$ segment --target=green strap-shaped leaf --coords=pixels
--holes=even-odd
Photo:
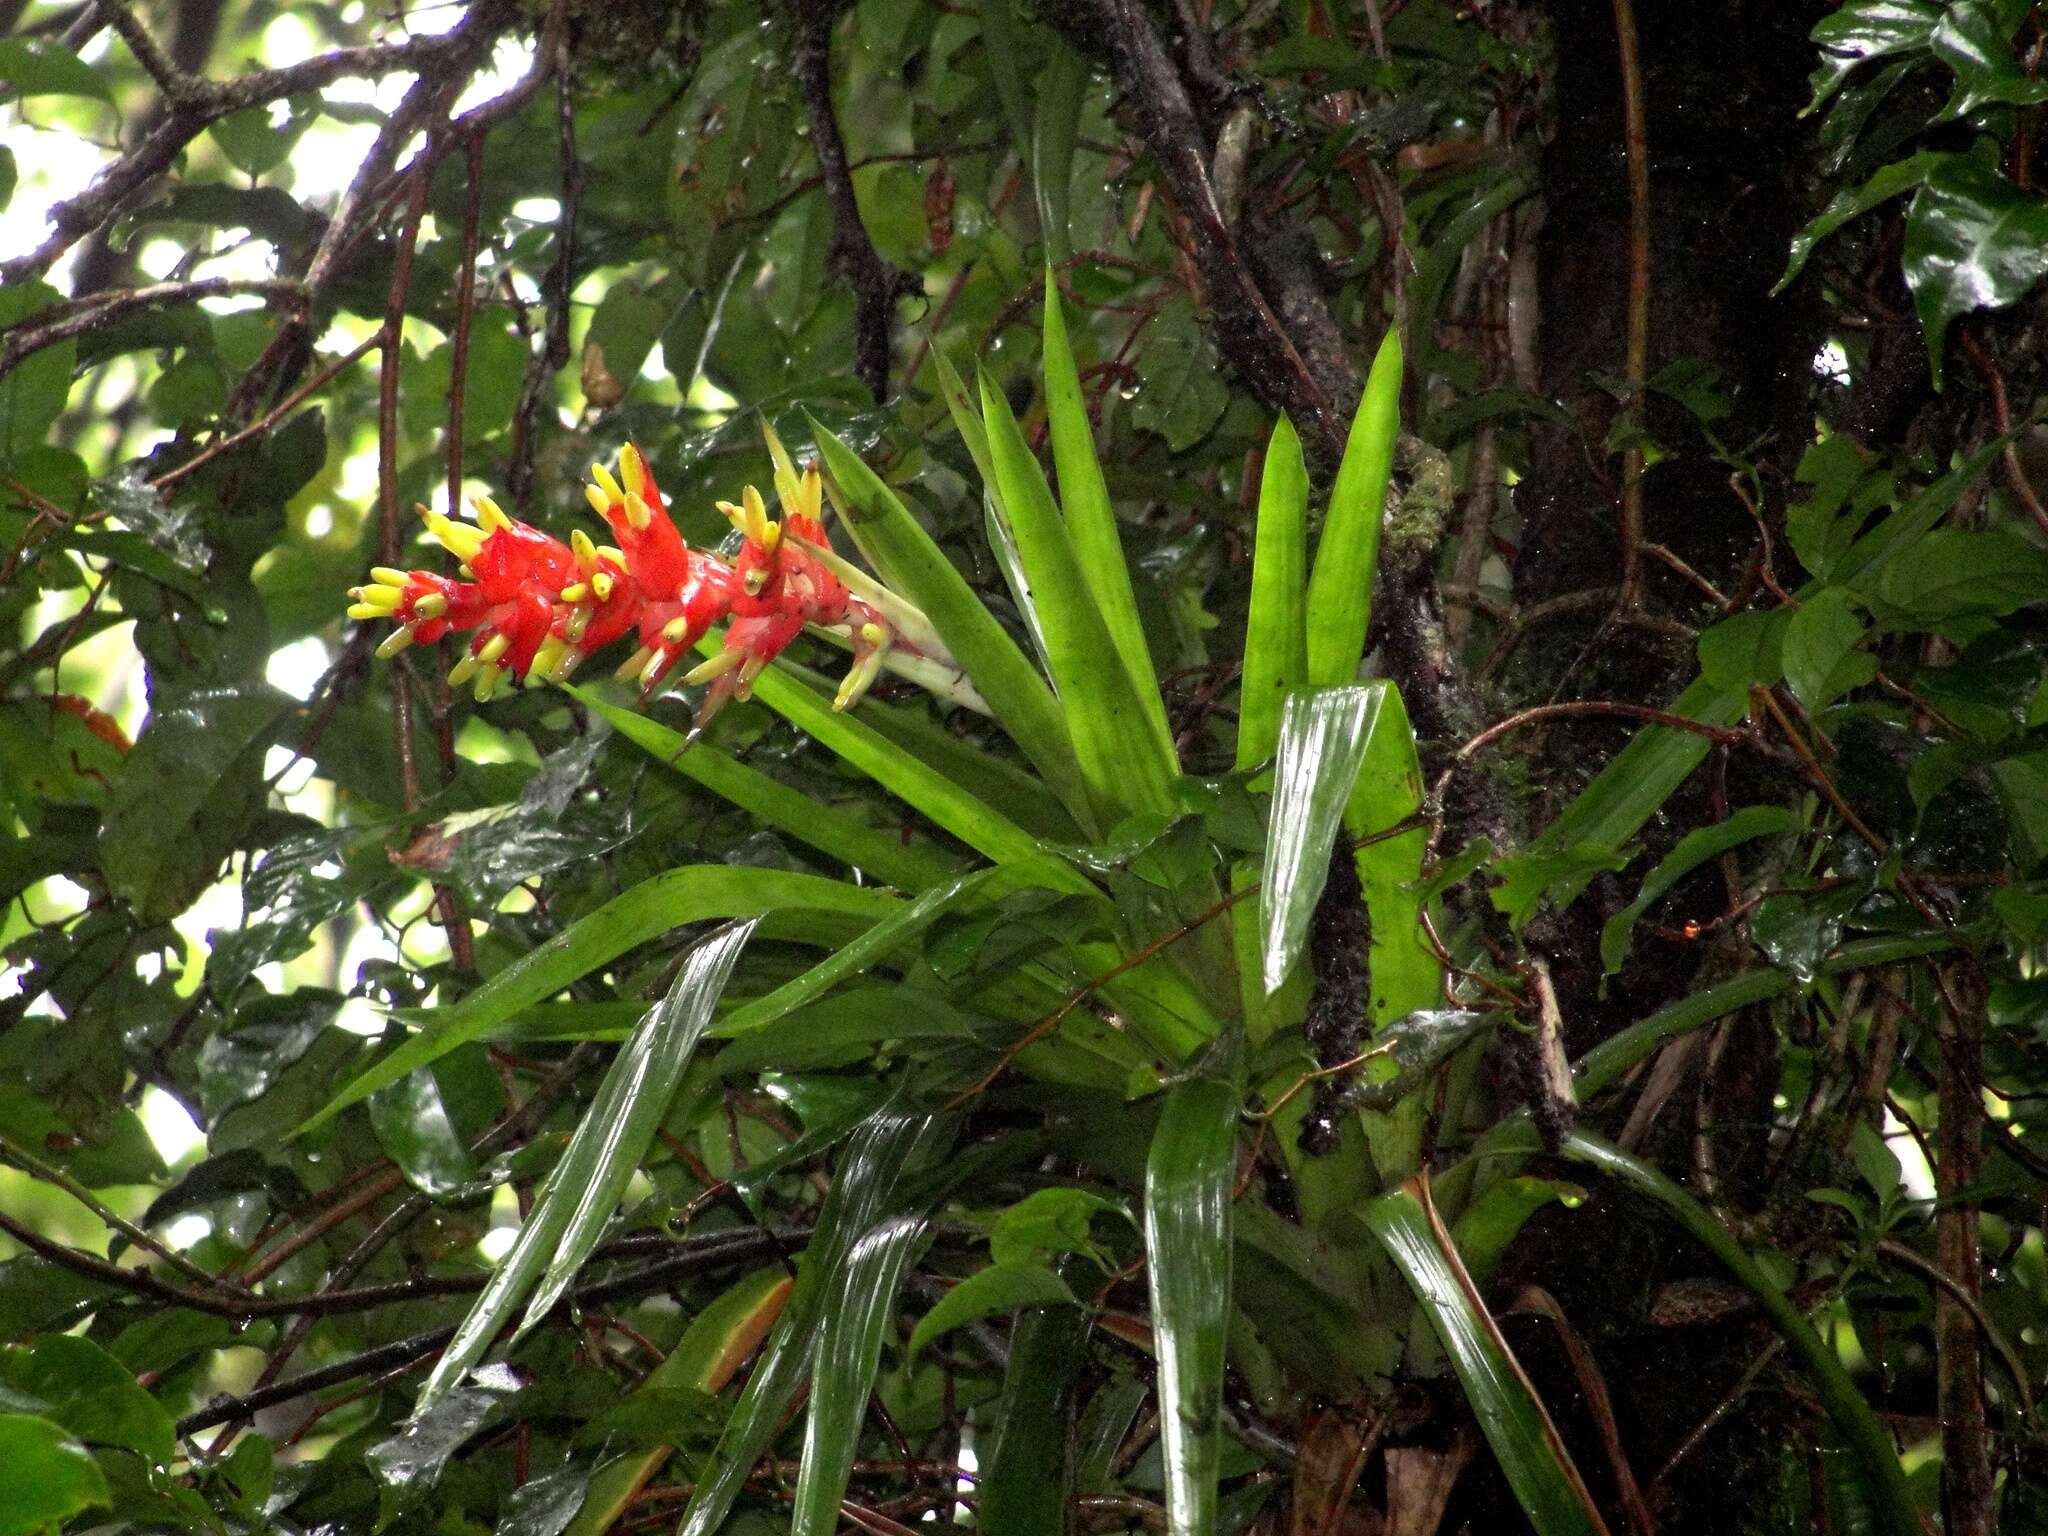
[[[897,705],[869,694],[858,705],[861,720],[900,748],[921,758],[965,790],[988,803],[1004,807],[1006,813],[1027,830],[1059,842],[1078,843],[1086,839],[1061,800],[1032,769],[1006,755],[1000,755],[947,728],[919,704]],[[784,658],[777,663],[784,674],[799,679],[823,700],[830,701],[836,692],[838,680]]]
[[[1769,967],[1745,972],[1673,1004],[1602,1042],[1574,1063],[1575,1090],[1582,1102],[1615,1083],[1665,1042],[1750,1005],[1789,994],[1800,985],[1790,973]],[[1834,976],[1963,947],[1966,935],[1953,933],[1875,938],[1844,944],[1820,966],[1821,975]]]
[[[682,1389],[713,1396],[722,1391],[779,1318],[795,1282],[785,1267],[777,1264],[748,1275],[719,1296],[694,1318],[675,1347],[635,1390],[635,1395]],[[584,1502],[563,1536],[602,1536],[669,1455],[668,1446],[632,1453],[604,1465],[592,1476]]]
[[[899,906],[851,942],[836,949],[825,960],[766,995],[736,1009],[719,1023],[721,1035],[739,1036],[772,1023],[812,1001],[840,981],[861,972],[916,937],[947,912],[972,903],[992,901],[1017,889],[1033,886],[1055,889],[1064,887],[1073,873],[1050,858],[1042,857],[1030,862],[977,870],[922,894],[915,901]]]
[[[1137,811],[1172,811],[1177,762],[1148,728],[1146,712],[1119,657],[1042,472],[998,386],[985,374],[981,382],[982,406],[993,470],[1043,629],[1055,684],[1075,751],[1102,822],[1111,825]]]
[[[1371,924],[1372,1018],[1376,1029],[1412,1013],[1441,1006],[1444,981],[1443,968],[1423,929],[1422,863],[1427,844],[1427,830],[1421,826],[1395,837],[1365,842],[1357,849],[1355,862]],[[1388,683],[1345,816],[1346,832],[1355,839],[1373,838],[1420,812],[1424,786],[1415,735],[1399,691]]]
[[[1011,0],[977,0],[982,29],[982,47],[1015,143],[1028,143],[1031,121],[1026,91],[1019,68],[1019,49],[1016,22]]]
[[[1025,1312],[1014,1327],[1002,1393],[988,1416],[977,1410],[977,1426],[986,1425],[982,1459],[983,1474],[976,1488],[981,1526],[988,1531],[1057,1532],[1064,1530],[1068,1491],[1068,1438],[1067,1403],[1072,1383],[1087,1354],[1088,1317],[1078,1306],[1052,1305]]]
[[[415,1416],[428,1411],[481,1357],[532,1287],[532,1296],[514,1337],[531,1329],[559,1299],[597,1242],[654,1136],[755,922],[747,921],[722,930],[692,949],[665,999],[653,1009],[617,1055],[559,1162],[546,1178],[517,1237],[436,1364],[415,1407]]]
[[[840,1295],[847,1256],[855,1238],[873,1228],[885,1213],[897,1213],[905,1175],[943,1154],[952,1137],[953,1123],[945,1117],[885,1107],[860,1126],[838,1166],[786,1309],[725,1423],[709,1465],[699,1479],[677,1536],[707,1536],[721,1526],[756,1463],[783,1427],[784,1415],[805,1373],[826,1299]]]
[[[799,681],[770,668],[755,681],[754,697],[955,837],[995,863],[1029,862],[1044,857],[1036,839],[1000,812],[959,786],[920,758],[896,745],[848,712],[839,712]],[[708,653],[716,649],[721,637],[709,636],[700,648]],[[1086,882],[1074,874],[1070,888],[1087,890]]]
[[[1282,710],[1288,691],[1307,681],[1306,638],[1306,540],[1307,474],[1299,438],[1286,415],[1276,421],[1265,456],[1254,539],[1252,580],[1241,679],[1236,765],[1243,772],[1272,756],[1278,743]]]
[[[840,1528],[840,1506],[858,1448],[885,1335],[890,1325],[903,1268],[925,1229],[921,1218],[895,1215],[860,1236],[849,1253],[838,1292],[827,1312],[816,1349],[804,1442],[792,1514],[792,1536],[827,1536]]]
[[[1278,989],[1298,957],[1312,916],[1327,879],[1332,848],[1390,683],[1295,691],[1287,697],[1280,725],[1269,818],[1264,878],[1260,894],[1261,982],[1268,995]]]
[[[1355,680],[1368,629],[1385,500],[1399,428],[1403,353],[1398,327],[1389,327],[1374,358],[1335,479],[1308,586],[1307,681],[1320,687]]]
[[[1174,1536],[1207,1536],[1215,1527],[1226,1331],[1231,1302],[1232,1221],[1231,1202],[1239,1096],[1231,1081],[1203,1075],[1184,1082],[1170,1092],[1148,1154],[1144,1199],[1144,1230],[1156,1352],[1168,1531]]]
[[[1008,733],[1069,808],[1087,803],[1064,716],[1052,690],[950,561],[885,483],[847,445],[814,421],[813,434],[848,525],[860,528],[860,541],[886,560],[903,595],[922,609]]]
[[[1893,1439],[1849,1376],[1835,1351],[1748,1252],[1704,1206],[1658,1170],[1592,1134],[1576,1130],[1565,1139],[1563,1154],[1658,1202],[1754,1295],[1806,1371],[1836,1427],[1850,1447],[1873,1493],[1883,1527],[1895,1536],[1922,1536],[1923,1528]]]
[[[1605,1536],[1607,1529],[1546,1412],[1533,1395],[1449,1239],[1432,1220],[1414,1181],[1363,1206],[1362,1215],[1410,1286],[1452,1362],[1469,1405],[1521,1507],[1539,1536]]]
[[[1079,130],[1080,107],[1089,76],[1087,61],[1061,43],[1054,42],[1054,52],[1041,77],[1031,140],[1032,171],[1042,230],[1050,260],[1063,263],[1071,255],[1070,222],[1071,187],[1074,154]]]
[[[940,851],[925,845],[905,845],[899,837],[879,830],[774,779],[703,741],[685,751],[683,735],[637,712],[614,705],[586,688],[570,687],[565,690],[627,739],[678,773],[800,841],[898,888],[914,892],[944,881],[957,872],[957,864]]]
[[[1045,276],[1043,355],[1049,431],[1057,474],[1059,499],[1082,575],[1095,601],[1161,750],[1170,761],[1176,754],[1158,683],[1158,676],[1145,636],[1113,507],[1102,471],[1070,341],[1055,273],[1048,267]]]
[[[515,1014],[551,996],[639,944],[684,924],[720,918],[753,917],[780,908],[804,908],[879,920],[903,904],[888,892],[799,873],[718,865],[685,866],[651,878],[590,913],[504,969],[454,1006],[437,1011],[424,1029],[355,1078],[293,1133],[302,1135],[368,1095],[484,1034]]]

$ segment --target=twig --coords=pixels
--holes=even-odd
[[[2048,513],[2026,473],[2012,437],[2012,423],[2004,378],[1995,361],[1968,330],[1959,331],[1962,348],[1985,381],[1990,398],[1996,430],[2008,439],[2000,455],[2011,487],[2039,529],[2048,534]]]
[[[1879,1253],[1914,1270],[1945,1291],[1956,1304],[1968,1312],[1986,1343],[1990,1345],[2013,1382],[2023,1418],[2031,1425],[2036,1418],[2036,1409],[2024,1366],[2013,1347],[1983,1310],[1978,1299],[1970,1295],[1956,1280],[1919,1252],[1893,1239],[1881,1238],[1875,1245]]]
[[[208,278],[146,285],[140,288],[107,290],[42,310],[5,329],[5,344],[0,346],[0,377],[4,377],[30,355],[47,346],[91,332],[121,314],[140,308],[191,302],[210,297],[261,294],[277,302],[304,303],[304,286],[290,279]]]
[[[82,191],[50,209],[51,233],[32,251],[0,265],[0,288],[40,278],[73,243],[101,227],[137,192],[169,168],[184,148],[216,120],[249,107],[320,89],[340,79],[414,70],[428,79],[451,61],[482,50],[510,20],[510,9],[494,0],[486,0],[446,34],[334,51],[288,67],[251,73],[226,82],[209,82],[177,72],[151,40],[141,45],[149,54],[144,67],[168,72],[170,109],[162,122],[134,149],[101,171]],[[126,6],[112,2],[101,9],[110,19],[125,12]],[[144,38],[139,23],[129,19],[127,25]]]
[[[364,1352],[331,1366],[305,1372],[285,1382],[264,1385],[238,1397],[218,1399],[177,1422],[177,1431],[182,1437],[217,1425],[239,1423],[271,1406],[426,1357],[443,1348],[459,1326],[452,1323]],[[663,1289],[678,1279],[756,1260],[769,1254],[781,1235],[765,1230],[752,1233],[722,1233],[691,1240],[673,1255],[627,1273],[576,1287],[549,1315],[566,1319],[592,1305]]]
[[[1463,761],[1506,734],[1546,719],[1591,716],[1611,716],[1638,720],[1702,736],[1720,746],[1741,744],[1751,739],[1742,731],[1714,726],[1658,709],[1609,700],[1581,700],[1537,706],[1518,712],[1476,734],[1456,750],[1453,758]]]
[[[841,0],[799,0],[794,8],[798,26],[792,50],[792,71],[802,92],[811,132],[810,137],[832,213],[832,229],[827,254],[827,267],[849,283],[854,295],[855,372],[879,404],[887,395],[892,328],[897,301],[921,292],[921,280],[886,261],[876,249],[860,215],[845,144],[832,104],[831,35],[843,7]]]
[[[1650,267],[1649,150],[1643,83],[1632,0],[1612,0],[1620,61],[1625,120],[1625,142],[1630,204],[1630,228],[1626,374],[1633,431],[1623,459],[1620,532],[1621,584],[1616,599],[1616,611],[1629,611],[1640,605],[1642,548],[1644,536],[1643,479],[1645,460],[1639,437],[1645,428],[1644,393],[1646,386]]]
[[[216,1277],[192,1261],[161,1242],[152,1234],[114,1212],[69,1174],[30,1154],[10,1139],[0,1135],[0,1156],[29,1174],[62,1190],[87,1208],[106,1226],[140,1248],[154,1255],[179,1272],[209,1287],[235,1295],[241,1288]]]
[[[560,178],[553,258],[540,286],[548,309],[542,348],[529,358],[514,416],[507,489],[515,507],[524,512],[531,496],[541,405],[550,381],[569,361],[569,303],[576,283],[575,268],[582,181],[577,147],[566,34],[558,35],[554,45],[559,54],[555,75]]]
[[[1219,205],[1210,176],[1204,137],[1186,88],[1149,17],[1135,0],[1097,0],[1101,37],[1127,97],[1137,107],[1144,137],[1168,193],[1192,229],[1191,249],[1231,363],[1250,388],[1269,404],[1285,409],[1301,432],[1311,457],[1327,472],[1340,459],[1346,434],[1338,403],[1314,374],[1254,280],[1244,254]],[[1347,393],[1356,391],[1356,371],[1343,381]]]
[[[1542,1317],[1551,1323],[1569,1358],[1607,1454],[1624,1515],[1634,1536],[1654,1536],[1657,1526],[1636,1479],[1622,1439],[1604,1376],[1590,1348],[1549,1291],[1537,1285],[1525,1286],[1509,1310]]]
[[[369,352],[382,346],[384,337],[381,332],[364,341],[301,385],[249,426],[209,445],[190,460],[155,478],[151,483],[160,492],[168,493],[175,485],[214,459],[269,431],[281,418],[311,395],[324,387]]]

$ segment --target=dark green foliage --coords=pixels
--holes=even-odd
[[[1573,103],[1619,104],[1606,3],[697,3],[74,7],[36,0],[0,11],[0,1531],[570,1536],[649,1530],[1598,1530],[1696,1532],[2033,1528],[2043,1517],[2048,1081],[2048,385],[2041,8],[2016,0],[1852,0],[1770,13],[1812,55],[1774,56],[1749,0],[1639,17],[1650,83],[1650,355],[1626,360],[1627,154]],[[550,534],[595,533],[578,482],[637,442],[693,547],[727,537],[713,500],[773,484],[772,435],[825,470],[836,549],[918,608],[950,660],[835,712],[840,650],[809,635],[695,739],[692,690],[642,705],[598,670],[479,702],[441,683],[461,641],[381,659],[341,595],[374,564],[449,571],[411,514],[485,489]],[[1648,460],[1638,606],[1615,605],[1624,450]],[[1443,1473],[1444,1508],[1389,1506]]]

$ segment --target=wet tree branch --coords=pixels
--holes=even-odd
[[[1310,457],[1324,476],[1335,470],[1346,437],[1342,409],[1360,390],[1357,369],[1347,364],[1336,384],[1346,396],[1340,400],[1311,367],[1254,278],[1253,266],[1219,203],[1209,168],[1212,153],[1182,72],[1137,0],[1094,0],[1078,18],[1070,5],[1058,19],[1074,45],[1100,53],[1137,111],[1142,135],[1170,196],[1194,234],[1191,252],[1204,286],[1219,344],[1241,379],[1270,407],[1288,412],[1301,434]]]
[[[411,70],[432,78],[483,52],[512,17],[503,0],[481,0],[459,24],[443,35],[338,50],[279,69],[258,71],[223,82],[210,82],[178,69],[123,0],[100,0],[99,14],[115,28],[164,92],[169,109],[160,124],[134,149],[102,170],[80,193],[52,207],[50,233],[32,252],[0,264],[0,288],[40,278],[73,244],[103,226],[141,189],[170,168],[184,148],[216,121],[248,107],[323,88],[341,79]]]
[[[887,396],[892,329],[897,301],[921,292],[921,280],[886,261],[875,247],[860,215],[846,148],[832,104],[830,54],[832,32],[845,0],[794,0],[796,32],[791,66],[802,90],[821,177],[832,211],[832,231],[827,253],[827,267],[852,285],[855,307],[855,370],[878,403]]]

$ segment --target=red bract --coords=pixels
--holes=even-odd
[[[578,531],[568,544],[506,515],[489,497],[476,499],[474,527],[421,508],[429,532],[462,562],[463,581],[428,571],[374,568],[371,584],[353,589],[352,619],[388,618],[400,626],[378,649],[386,658],[414,643],[432,643],[452,632],[473,632],[467,652],[449,675],[457,685],[474,678],[476,698],[487,700],[503,678],[565,680],[585,657],[632,633],[639,646],[617,671],[639,682],[644,697],[654,692],[715,623],[730,619],[722,650],[684,676],[688,684],[712,684],[698,715],[703,724],[730,698],[746,697],[759,673],[809,625],[840,633],[851,642],[855,660],[834,704],[843,710],[861,698],[901,634],[880,606],[855,595],[835,569],[822,521],[822,487],[815,467],[799,474],[772,437],[783,520],[772,521],[758,492],[746,486],[740,504],[718,503],[743,538],[733,561],[687,547],[640,452],[630,444],[622,451],[617,476],[594,464],[585,495],[619,543],[600,547]]]

